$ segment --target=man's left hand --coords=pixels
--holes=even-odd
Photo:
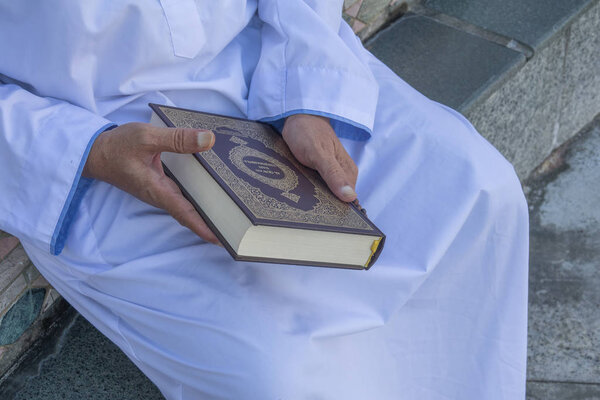
[[[357,167],[340,142],[329,122],[329,118],[305,114],[296,114],[287,117],[282,133],[284,139],[292,152],[299,162],[308,167],[317,170],[333,193],[343,201],[348,202],[355,200],[357,196],[355,189],[358,172]]]

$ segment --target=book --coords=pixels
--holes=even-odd
[[[360,269],[369,269],[376,261],[384,246],[385,236],[368,218],[357,203],[346,203],[338,199],[330,190],[317,172],[304,166],[297,161],[281,136],[273,127],[264,123],[157,104],[149,104],[153,111],[151,123],[158,126],[191,128],[211,130],[215,136],[214,146],[208,151],[192,154],[162,153],[161,159],[166,174],[177,183],[184,195],[193,205],[230,254],[235,260]]]

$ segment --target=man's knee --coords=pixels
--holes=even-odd
[[[511,163],[504,158],[496,149],[490,146],[482,146],[481,153],[475,155],[470,160],[473,172],[474,187],[478,192],[479,200],[483,202],[489,220],[495,224],[495,233],[501,233],[510,228],[514,231],[515,226],[527,226],[528,216],[528,208],[521,183]]]

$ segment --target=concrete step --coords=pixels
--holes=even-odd
[[[526,0],[425,0],[411,6],[402,17],[367,41],[367,47],[380,59],[411,85],[429,97],[458,110],[470,119],[477,129],[513,163],[522,180],[554,150],[577,132],[600,112],[600,4],[598,0],[554,0],[550,1]]]

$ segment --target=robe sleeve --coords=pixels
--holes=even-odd
[[[294,113],[306,113],[329,117],[338,136],[361,140],[369,138],[372,130],[378,95],[378,86],[366,62],[366,51],[351,29],[341,18],[342,0],[258,0],[258,14],[263,23],[261,35],[262,45],[259,61],[252,77],[248,100],[248,117],[269,122],[281,129],[284,118]]]
[[[3,84],[0,80],[0,229],[47,249],[53,254],[59,254],[63,247],[70,220],[82,195],[91,181],[80,176],[91,146],[97,135],[115,124],[85,109],[56,99],[37,96],[15,84]]]

